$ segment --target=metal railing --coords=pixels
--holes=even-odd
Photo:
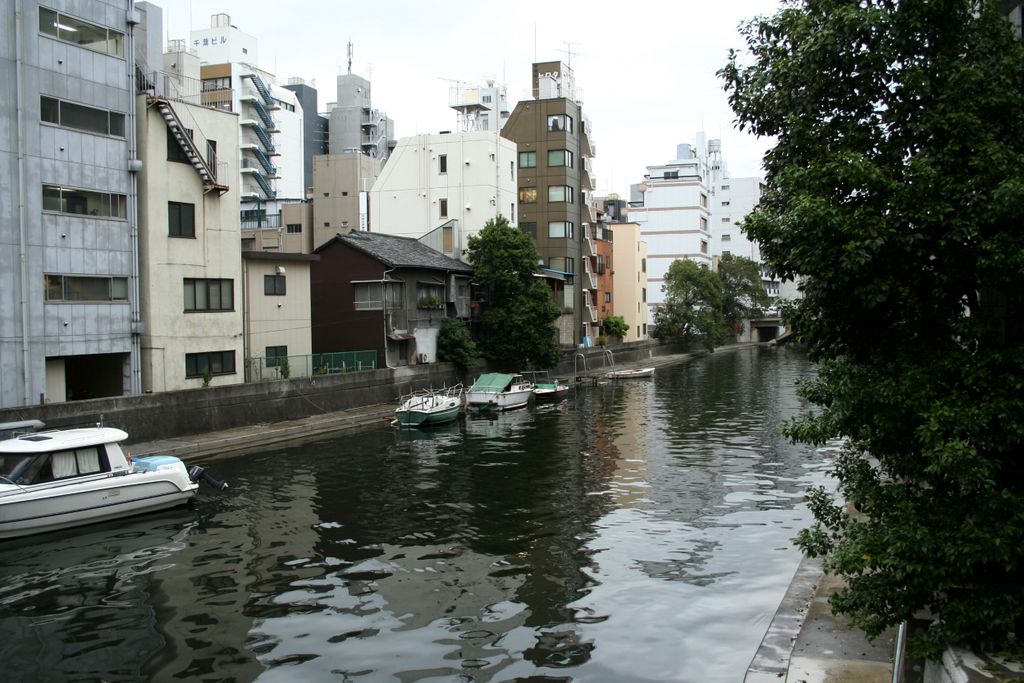
[[[282,217],[280,213],[271,214],[256,218],[243,218],[241,221],[241,229],[247,229],[278,228],[282,227]]]
[[[248,357],[245,362],[245,382],[252,382],[277,379],[309,377],[377,369],[377,352],[372,350],[340,352],[279,357]]]

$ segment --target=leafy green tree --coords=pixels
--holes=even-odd
[[[722,300],[721,309],[723,320],[728,327],[736,328],[743,320],[760,315],[770,302],[761,280],[760,269],[757,263],[747,258],[726,254],[720,258],[717,271],[722,287]]]
[[[461,373],[466,371],[477,355],[476,345],[471,338],[468,328],[464,322],[456,318],[445,318],[441,324],[437,342],[438,358],[443,361],[454,362]]]
[[[872,636],[928,608],[939,616],[911,648],[934,657],[950,639],[978,647],[998,647],[1011,632],[1024,633],[1024,334],[1024,68],[1023,49],[992,1],[942,0],[931,2],[810,0],[788,3],[774,16],[757,18],[742,28],[753,61],[744,66],[735,52],[721,73],[740,127],[779,140],[765,158],[767,188],[758,209],[745,220],[745,232],[758,242],[769,267],[786,279],[801,275],[804,297],[791,318],[795,331],[820,365],[819,377],[802,389],[820,412],[787,425],[790,436],[813,443],[841,436],[846,444],[833,464],[840,495],[857,513],[818,489],[810,498],[816,524],[800,535],[799,545],[810,554],[826,556],[826,568],[847,581],[831,604]]]
[[[710,351],[725,340],[725,323],[722,313],[723,297],[722,282],[718,275],[690,260],[681,259],[673,262],[666,273],[663,287],[665,294],[665,301],[655,309],[654,318],[658,336],[663,337],[681,336],[690,339],[700,340]]]
[[[629,332],[629,325],[622,316],[607,316],[602,322],[602,329],[605,334],[617,337],[622,338]]]
[[[487,359],[509,369],[519,369],[530,366],[545,368],[554,366],[560,358],[555,322],[561,313],[544,281],[534,275],[538,258],[536,247],[528,234],[510,226],[505,218],[499,215],[496,219],[489,220],[478,234],[470,237],[468,243],[469,258],[475,270],[474,279],[487,293],[487,302],[481,317],[481,351]]]

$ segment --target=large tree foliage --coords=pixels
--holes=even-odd
[[[717,273],[721,282],[722,295],[721,310],[725,324],[730,327],[737,327],[742,320],[760,315],[770,302],[761,280],[760,266],[749,258],[727,254],[720,257]]]
[[[665,276],[663,286],[665,301],[655,309],[654,320],[659,338],[681,336],[688,339],[700,340],[709,350],[722,343],[725,337],[725,321],[722,315],[722,283],[716,273],[689,260],[681,259],[672,262]]]
[[[798,541],[808,553],[827,556],[827,568],[848,582],[832,603],[873,636],[929,607],[939,617],[913,646],[932,656],[949,639],[983,647],[999,645],[1010,632],[1024,633],[1024,356],[1020,322],[1024,309],[1024,89],[1022,49],[992,2],[937,0],[927,2],[807,0],[748,23],[743,30],[754,61],[744,66],[736,53],[722,72],[740,126],[779,141],[765,157],[767,189],[757,210],[744,222],[747,233],[759,242],[769,267],[787,279],[802,275],[804,297],[791,322],[821,367],[818,378],[803,389],[821,411],[789,425],[790,435],[813,443],[844,436],[846,445],[834,463],[841,495],[859,512],[854,514],[820,490],[811,497],[816,523]]]
[[[474,280],[488,298],[481,319],[482,336],[481,351],[487,359],[507,369],[516,370],[531,366],[541,368],[553,367],[560,358],[555,322],[560,314],[560,309],[554,302],[551,291],[542,279],[535,277],[538,255],[536,248],[528,234],[510,226],[505,218],[500,216],[490,220],[478,234],[469,238],[468,248],[470,261],[475,269]]]
[[[445,318],[441,324],[437,341],[438,358],[443,361],[449,361],[455,363],[460,372],[465,372],[476,357],[477,353],[475,344],[471,338],[469,331],[465,323],[457,318]]]

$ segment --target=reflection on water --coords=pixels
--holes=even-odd
[[[721,352],[693,364],[660,369],[654,380],[587,385],[559,404],[492,415],[470,415],[428,430],[378,430],[217,462],[216,473],[233,483],[226,494],[202,493],[193,508],[69,534],[0,545],[0,656],[25,679],[76,677],[111,680],[216,680],[489,681],[534,680],[625,681],[739,681],[800,559],[790,540],[810,518],[801,500],[806,485],[824,480],[824,456],[788,444],[775,434],[780,421],[802,409],[791,385],[811,370],[803,359],[785,350]]]

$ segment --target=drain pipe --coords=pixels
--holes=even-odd
[[[384,359],[385,367],[391,369],[395,369],[395,367],[390,365],[388,361],[387,326],[387,299],[385,285],[389,273],[393,272],[396,268],[394,267],[384,271],[380,280],[381,284],[382,307],[384,312],[384,323],[383,327],[384,341]]]
[[[26,208],[25,167],[26,161],[23,93],[24,41],[22,35],[23,21],[22,0],[15,0],[15,26],[14,35],[16,59],[16,86],[15,93],[18,160],[18,205],[20,284],[20,305],[22,336],[22,353],[23,405],[27,406],[31,404],[31,382],[29,346],[28,278],[28,269],[26,247],[26,229],[27,213]]]
[[[129,100],[126,128],[128,152],[127,164],[129,173],[128,210],[130,266],[129,282],[130,332],[131,347],[129,355],[130,374],[129,381],[129,393],[135,395],[142,393],[141,369],[141,338],[142,326],[140,296],[139,220],[138,211],[138,174],[142,169],[142,162],[138,159],[136,122],[137,116],[137,101],[135,41],[135,29],[139,19],[134,0],[127,0],[127,23],[126,42]]]

